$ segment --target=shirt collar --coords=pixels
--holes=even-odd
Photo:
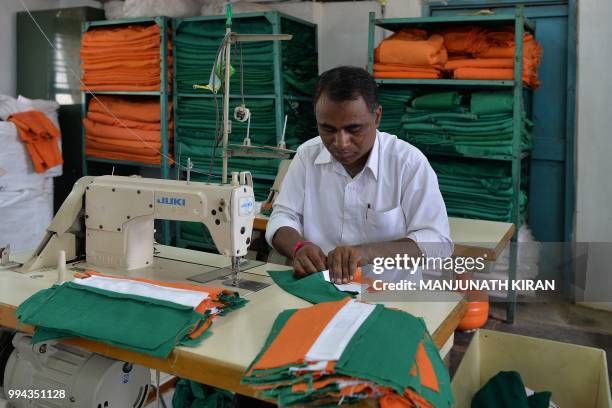
[[[371,172],[376,180],[378,175],[379,159],[379,138],[380,132],[377,130],[374,144],[371,151],[367,162],[364,168],[369,168]],[[341,166],[331,155],[325,146],[323,144],[323,147],[315,159],[314,163],[315,165],[328,164],[333,162]]]

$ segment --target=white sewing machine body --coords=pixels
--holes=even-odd
[[[254,216],[254,198],[252,186],[245,184],[215,184],[134,177],[110,176],[95,177],[83,177],[78,181],[49,226],[45,237],[30,259],[19,269],[23,272],[30,272],[40,268],[57,265],[58,251],[65,251],[67,261],[86,256],[86,264],[91,267],[126,271],[150,266],[153,262],[154,219],[201,222],[208,228],[219,253],[237,259],[246,255],[250,243]]]

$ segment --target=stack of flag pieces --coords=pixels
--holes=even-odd
[[[49,119],[43,112],[37,111],[26,111],[11,115],[8,120],[16,126],[20,140],[24,143],[37,173],[43,173],[53,167],[63,164],[63,159],[62,154],[59,148],[60,131]]]
[[[119,27],[110,27],[94,28],[84,33],[81,42],[81,54],[83,77],[83,90],[102,91],[160,91],[161,79],[161,70],[160,59],[161,30],[157,23],[149,26],[141,25],[130,25]],[[171,60],[169,55],[168,70],[168,84],[172,83]]]
[[[100,95],[90,101],[86,117],[83,121],[86,133],[86,156],[93,157],[138,162],[152,164],[160,164],[162,147],[161,138],[161,118],[160,103],[158,99],[135,99],[106,95]],[[168,124],[169,133],[168,148],[169,153],[173,150],[173,122],[171,119]],[[168,116],[170,119],[172,106],[170,103]]]
[[[385,308],[381,305],[372,305],[347,298],[339,301],[320,303],[309,308],[285,310],[277,318],[262,350],[248,369],[242,381],[259,390],[261,397],[275,399],[279,406],[313,404],[317,405],[351,403],[366,399],[376,399],[382,408],[438,407],[451,407],[453,400],[448,373],[422,320],[402,311]]]
[[[55,339],[77,337],[89,339],[157,357],[166,358],[176,345],[195,346],[210,334],[209,329],[214,318],[243,306],[247,302],[235,293],[220,289],[194,285],[162,282],[144,279],[113,276],[89,272],[77,275],[73,280],[35,293],[18,307],[16,313],[20,323],[36,326],[33,343]]]

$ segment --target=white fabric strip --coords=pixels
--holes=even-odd
[[[306,361],[319,361],[323,360],[330,361],[335,361],[339,359],[344,351],[347,345],[356,332],[367,319],[376,306],[351,300],[340,309],[323,330],[306,355]]]
[[[209,297],[208,293],[183,289],[160,286],[154,284],[126,279],[109,278],[100,276],[93,275],[84,279],[76,278],[72,282],[81,285],[124,294],[142,296],[170,302],[195,308],[203,301]]]
[[[352,282],[354,283],[342,284],[334,284],[338,290],[343,291],[347,291],[361,293],[361,285],[360,283],[356,283]],[[330,278],[329,271],[330,270],[323,270],[322,273],[325,280],[326,281],[332,283]]]
[[[319,362],[303,367],[289,367],[289,371],[291,372],[306,371],[312,371],[321,372],[325,371],[326,367],[327,367],[328,361],[319,361]]]

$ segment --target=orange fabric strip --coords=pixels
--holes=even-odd
[[[300,364],[304,362],[305,355],[312,346],[328,323],[345,304],[350,301],[350,297],[341,301],[320,303],[308,308],[297,310],[286,323],[283,329],[277,336],[265,353],[253,367],[255,369],[266,369],[284,366],[290,364]]]
[[[416,359],[416,363],[418,366],[419,374],[421,385],[425,386],[435,391],[435,392],[439,392],[440,390],[435,371],[431,362],[426,352],[422,340],[418,346],[417,350]]]

